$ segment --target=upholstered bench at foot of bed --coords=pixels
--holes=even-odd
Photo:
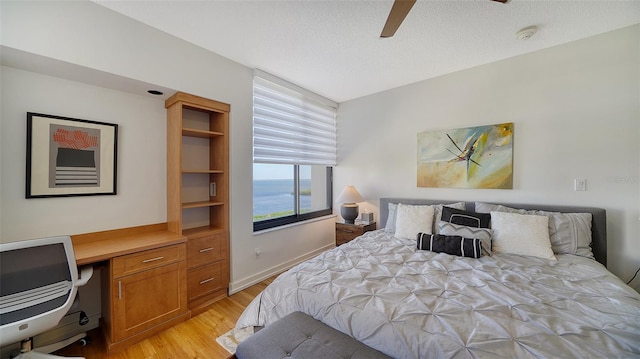
[[[239,344],[236,351],[236,358],[241,359],[279,359],[283,358],[318,359],[348,358],[355,359],[391,359],[385,355],[301,312],[294,312],[265,327]]]

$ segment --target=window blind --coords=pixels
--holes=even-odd
[[[317,100],[292,86],[286,86],[261,76],[255,75],[253,84],[253,163],[316,165],[334,166],[336,162],[336,108]]]

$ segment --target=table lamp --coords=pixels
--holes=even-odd
[[[354,186],[350,185],[346,186],[338,196],[335,203],[341,203],[341,215],[347,224],[353,224],[358,215],[359,208],[356,202],[363,202],[364,200],[360,193],[356,189]]]

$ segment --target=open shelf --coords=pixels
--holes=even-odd
[[[207,207],[218,206],[224,205],[224,203],[222,202],[198,201],[200,202],[193,202],[183,203],[182,205],[182,209]]]
[[[190,170],[182,170],[182,173],[185,174],[222,174],[225,172],[222,170],[194,170],[188,169]]]
[[[224,136],[225,135],[221,132],[213,131],[209,131],[197,129],[187,128],[183,128],[182,131],[182,135],[184,136],[197,137],[204,138],[208,138],[220,136]]]

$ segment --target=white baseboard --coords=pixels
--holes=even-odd
[[[306,260],[316,256],[325,251],[333,248],[336,246],[332,243],[313,251],[304,254],[300,256],[276,266],[267,269],[256,274],[236,282],[231,282],[229,288],[229,293],[230,295],[238,292],[262,281],[273,276],[281,273]]]

